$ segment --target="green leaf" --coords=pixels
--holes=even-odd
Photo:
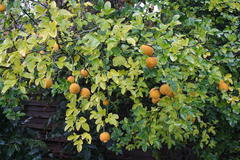
[[[111,48],[117,47],[117,46],[119,42],[116,38],[110,38],[106,41],[107,45],[107,50],[109,51],[113,49]]]
[[[78,121],[77,123],[76,121],[76,130],[79,131],[81,127],[82,123]]]
[[[192,56],[189,55],[185,57],[187,61],[188,60],[190,63],[194,64],[195,62]]]
[[[80,152],[82,151],[82,147],[83,141],[82,140],[78,140],[77,147],[77,151]]]
[[[136,42],[133,38],[129,37],[128,36],[127,41],[128,43],[133,45],[134,47],[136,44]]]
[[[116,128],[118,126],[118,122],[117,119],[119,119],[119,116],[116,114],[109,113],[107,119],[106,117],[105,122],[115,126]]]
[[[83,123],[82,124],[87,121],[86,118],[82,117],[80,117],[79,122]]]
[[[104,5],[104,9],[106,10],[110,10],[111,8],[111,4],[108,0]]]
[[[52,8],[56,8],[57,6],[55,1],[52,1],[50,4],[51,9]]]
[[[93,84],[91,87],[91,91],[93,94],[96,90],[98,86],[97,84]]]
[[[17,80],[5,80],[4,82],[4,86],[2,90],[3,95],[8,89],[9,89],[13,87],[17,82]]]
[[[81,136],[79,135],[78,135],[74,133],[74,134],[67,137],[67,140],[70,141],[75,141]]]
[[[90,131],[90,128],[88,124],[87,123],[83,123],[82,126],[83,129],[88,132]]]
[[[95,49],[100,45],[100,41],[95,37],[89,34],[85,35],[83,38],[83,40],[86,41],[85,46],[89,48],[90,50],[94,50]]]
[[[100,86],[104,91],[106,88],[106,83],[104,82],[100,82]]]
[[[59,69],[62,69],[64,67],[65,63],[64,63],[66,59],[66,56],[61,56],[63,57],[60,57],[56,63]]]
[[[114,57],[113,60],[113,65],[116,66],[121,66],[126,64],[127,63],[126,59],[122,56],[116,56],[118,57]]]
[[[82,139],[86,139],[89,145],[90,143],[91,145],[92,138],[90,134],[85,132],[85,133],[82,134]]]
[[[66,114],[66,116],[70,116],[74,111],[74,109],[67,109]]]
[[[174,15],[172,19],[173,20],[175,21],[179,19],[180,17],[180,15]]]
[[[73,16],[73,14],[72,14],[68,11],[64,9],[60,9],[59,12],[59,14],[69,18]]]
[[[64,129],[64,131],[68,131],[72,130],[72,124],[67,124]]]
[[[55,21],[51,22],[49,22],[49,27],[48,25],[49,29],[48,27],[49,35],[54,38],[57,36],[57,22]]]
[[[115,9],[111,8],[111,4],[108,0],[104,5],[103,13],[106,15],[109,15],[115,11]]]

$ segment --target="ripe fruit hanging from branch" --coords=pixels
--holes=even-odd
[[[160,89],[159,89],[161,94],[169,96],[173,96],[174,94],[172,91],[171,87],[167,84],[162,84],[164,85],[161,85]]]
[[[81,76],[85,78],[88,77],[89,74],[87,70],[83,69],[81,69],[80,72]]]
[[[218,87],[220,91],[228,91],[229,89],[228,83],[227,85],[223,80],[220,80]]]
[[[0,86],[2,94],[8,100],[12,92],[31,93],[38,90],[34,84],[34,80],[38,85],[39,79],[42,87],[46,86],[43,78],[52,78],[52,85],[48,85],[44,88],[53,88],[52,94],[65,96],[66,109],[64,130],[68,136],[68,140],[73,142],[79,152],[95,142],[96,138],[105,143],[110,140],[109,148],[114,151],[129,149],[157,150],[161,149],[160,140],[162,145],[180,146],[189,143],[206,148],[214,146],[211,142],[215,140],[213,132],[219,128],[235,129],[226,122],[215,123],[218,119],[231,121],[236,125],[238,118],[235,113],[238,106],[239,83],[238,70],[238,62],[236,57],[237,35],[236,27],[230,28],[237,22],[228,20],[235,17],[238,10],[225,1],[217,6],[203,5],[198,12],[199,5],[189,1],[169,3],[162,10],[162,6],[170,0],[152,1],[120,0],[128,2],[132,1],[133,6],[118,4],[114,0],[101,3],[95,5],[93,1],[84,3],[73,3],[69,0],[43,0],[31,1],[31,5],[24,5],[22,1],[6,0],[0,0],[0,5],[4,3],[7,7],[5,12],[0,12],[1,19],[0,42]],[[190,25],[184,22],[192,20],[191,16],[184,16],[184,14],[204,19],[204,21]],[[223,83],[219,84],[220,78],[215,82],[215,86],[211,86],[213,81],[219,76],[224,76]],[[216,108],[211,106],[222,106],[217,116],[208,113],[215,113]],[[213,54],[217,51],[232,53],[235,58],[228,54]],[[214,32],[226,37],[209,36]],[[42,89],[45,93],[49,95],[51,89]],[[56,4],[55,1],[65,1],[63,5]],[[107,136],[99,135],[106,130]],[[227,17],[218,17],[219,12]],[[187,6],[193,7],[194,13],[190,10]],[[200,123],[193,126],[195,120]],[[126,17],[126,12],[133,16]],[[220,11],[218,7],[227,8]],[[216,32],[214,28],[222,28]],[[137,6],[142,9],[134,10]],[[6,95],[7,88],[11,89]],[[187,28],[190,32],[183,32]],[[173,7],[175,12],[170,12]],[[197,15],[200,11],[203,15]],[[82,13],[88,13],[84,17]],[[230,108],[235,112],[229,112]],[[229,33],[225,34],[226,29]]]
[[[106,99],[103,100],[103,105],[105,106],[109,106],[110,102]]]
[[[160,98],[152,98],[152,103],[155,104],[159,102],[160,100]]]
[[[82,89],[80,93],[81,97],[85,98],[83,99],[88,99],[90,96],[90,90],[87,88],[82,88]]]
[[[68,82],[73,83],[75,82],[75,78],[73,76],[69,76],[67,79]]]
[[[53,83],[51,79],[44,79],[44,88],[51,88],[51,87]]]
[[[149,93],[151,98],[155,98],[156,99],[160,97],[160,91],[158,89],[154,88],[152,88]]]
[[[2,4],[0,4],[0,12],[4,12],[6,10],[6,6]]]
[[[146,60],[146,66],[150,69],[154,68],[155,66],[156,68],[157,62],[157,58],[155,57],[148,57]]]
[[[144,54],[148,56],[152,56],[154,52],[154,49],[150,46],[146,45],[142,45],[140,48],[140,49]]]
[[[110,134],[108,132],[104,132],[100,134],[100,141],[104,143],[107,143],[110,139]]]
[[[75,94],[79,93],[80,91],[80,86],[76,83],[72,83],[69,88],[70,93]]]

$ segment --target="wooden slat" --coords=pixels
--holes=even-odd
[[[63,138],[58,137],[60,138],[44,138],[42,137],[38,139],[46,142],[50,142],[48,143],[53,142],[60,143],[64,143],[64,144],[68,142],[66,138],[62,137]]]
[[[30,106],[28,105],[37,106],[42,106],[42,107],[46,106],[47,107],[56,106],[59,104],[56,102],[52,102],[40,101],[33,100],[29,101],[22,101],[22,104],[25,106]]]
[[[56,153],[63,153],[63,145],[60,143],[48,143],[48,149],[52,150],[51,151],[51,152]]]
[[[37,118],[35,117],[33,118],[32,118],[27,122],[26,123],[26,124],[30,123],[35,124],[45,124],[45,126],[48,122],[48,119]]]
[[[39,135],[36,139],[44,141],[47,145],[50,153],[51,153],[60,160],[67,160],[72,158],[75,156],[71,154],[73,153],[64,153],[63,149],[64,147],[67,143],[67,141],[65,137],[52,138],[46,138],[46,136],[56,124],[52,123],[48,126],[47,125],[49,118],[54,115],[57,109],[57,103],[51,103],[35,101],[31,101],[29,102],[25,101],[24,104],[24,108],[26,115],[23,120],[23,121],[29,118],[29,120],[23,125],[26,127],[31,128],[35,130],[38,130]],[[130,151],[132,152],[127,151],[122,155],[120,155],[116,156],[115,153],[109,151],[104,155],[106,155],[106,159],[111,160],[154,160],[149,152],[144,152],[137,150],[135,151]],[[45,158],[45,160],[50,160],[46,158]]]
[[[49,118],[53,115],[54,115],[55,112],[45,112],[31,111],[25,111],[26,115],[29,117],[35,117],[48,119]]]
[[[52,112],[56,112],[56,106],[46,106],[48,107],[44,106],[37,106],[29,105],[27,106],[26,107],[25,105],[24,110],[29,111],[33,111],[46,112],[50,112],[48,111]]]
[[[29,124],[25,124],[24,126],[29,128],[43,130],[51,130],[51,127],[47,127],[43,124],[35,124],[27,123]]]

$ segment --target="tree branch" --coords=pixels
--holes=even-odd
[[[11,12],[10,15],[10,16],[12,19],[13,20],[15,29],[18,29],[17,25],[17,21],[16,20],[12,14]]]
[[[20,5],[20,7],[25,14],[29,17],[32,22],[36,25],[39,24],[25,11],[27,10],[23,9]]]
[[[92,32],[98,29],[100,27],[97,26],[93,28],[88,30],[85,30],[79,33],[80,35],[84,33],[87,33]]]
[[[48,6],[38,1],[30,0],[31,1],[37,3],[46,8],[48,8]]]

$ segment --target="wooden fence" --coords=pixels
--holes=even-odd
[[[69,153],[64,152],[64,147],[66,146],[67,142],[66,137],[54,138],[50,138],[47,136],[48,134],[53,128],[58,127],[56,123],[53,122],[49,123],[49,119],[55,114],[58,108],[58,104],[56,103],[49,103],[38,101],[27,101],[29,102],[24,102],[24,111],[26,114],[23,125],[24,127],[32,129],[36,131],[38,131],[39,135],[36,135],[36,139],[44,141],[47,145],[48,149],[48,152],[53,154],[56,158],[57,157],[62,160],[68,159],[74,156]],[[138,150],[130,152],[126,152],[122,155],[117,156],[113,153],[108,151],[106,154],[106,159],[109,160],[153,160],[150,153],[148,152],[143,152]],[[61,126],[63,131],[64,126]],[[50,159],[46,158],[46,160]]]

